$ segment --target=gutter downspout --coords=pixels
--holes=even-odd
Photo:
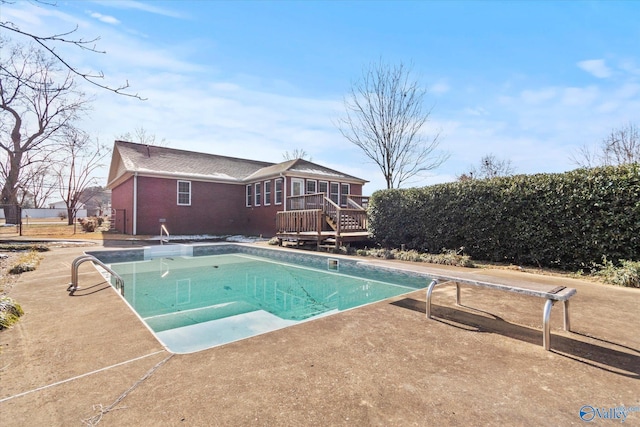
[[[137,234],[137,180],[138,176],[137,172],[134,173],[133,192],[133,217],[132,234],[135,235]]]
[[[279,174],[283,181],[283,199],[284,211],[287,211],[287,190],[286,192],[287,187],[287,183],[286,176],[281,173]]]

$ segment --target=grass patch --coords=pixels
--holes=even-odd
[[[0,243],[0,251],[24,251],[26,250],[40,252],[45,252],[50,250],[50,248],[43,244],[35,244],[27,243],[23,244],[19,243]]]
[[[18,321],[20,316],[21,316],[25,313],[19,304],[11,298],[3,295],[0,299],[0,330],[8,328],[14,324]]]
[[[20,274],[24,272],[30,271],[34,271],[37,267],[42,258],[42,257],[37,251],[33,250],[29,252],[24,254],[19,257],[16,264],[9,269],[9,273],[14,274]]]

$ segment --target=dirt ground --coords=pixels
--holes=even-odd
[[[501,269],[483,269],[481,273],[502,280],[526,280],[573,287],[579,292],[571,301],[572,332],[562,331],[562,305],[555,305],[551,318],[551,352],[542,349],[542,308],[545,302],[541,299],[486,289],[462,287],[462,306],[455,306],[455,286],[437,286],[433,298],[434,319],[425,319],[424,290],[266,334],[192,354],[174,355],[163,348],[118,295],[88,263],[79,269],[83,291],[70,297],[65,290],[70,280],[70,264],[85,248],[67,247],[47,252],[37,271],[22,274],[9,293],[20,302],[26,313],[16,326],[0,333],[0,426],[70,426],[75,425],[134,426],[399,426],[536,425],[559,426],[583,425],[589,416],[593,425],[617,425],[640,425],[640,291],[574,279]],[[463,276],[472,270],[384,261],[412,269]]]

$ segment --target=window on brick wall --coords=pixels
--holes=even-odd
[[[275,180],[275,204],[277,205],[281,205],[283,201],[283,180],[284,179],[280,178]]]
[[[319,181],[318,186],[318,192],[320,193],[324,193],[327,197],[329,196],[328,183],[327,181]]]
[[[252,205],[252,186],[251,184],[246,186],[246,205],[247,207],[251,207]]]
[[[191,181],[177,181],[177,204],[180,205],[187,206],[191,205]]]
[[[334,182],[330,183],[330,199],[336,204],[340,203],[339,202],[339,189],[340,187],[338,183],[332,183]]]
[[[271,204],[271,194],[272,190],[271,189],[272,185],[272,181],[265,181],[264,184],[264,205],[266,206]]]
[[[350,184],[343,184],[345,183],[341,184],[341,199],[340,197],[341,202],[341,206],[347,206],[347,197],[350,193]]]
[[[306,183],[306,194],[313,194],[317,193],[317,181],[313,180],[307,180]]]
[[[255,206],[260,206],[262,202],[261,199],[262,195],[261,188],[261,183],[255,183]]]

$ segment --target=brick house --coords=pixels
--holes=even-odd
[[[314,202],[313,210],[318,210],[318,199],[338,210],[356,206],[354,200],[361,201],[363,186],[367,181],[322,166],[302,159],[291,160],[276,164],[121,141],[115,141],[107,184],[112,193],[112,228],[123,233],[135,235],[157,235],[163,222],[172,235],[187,235],[202,234],[223,235],[234,234],[274,236],[282,232],[296,232],[277,225],[277,216],[287,211],[307,212]],[[318,221],[317,235],[336,222],[329,219],[322,224]],[[299,224],[300,220],[286,222]]]

